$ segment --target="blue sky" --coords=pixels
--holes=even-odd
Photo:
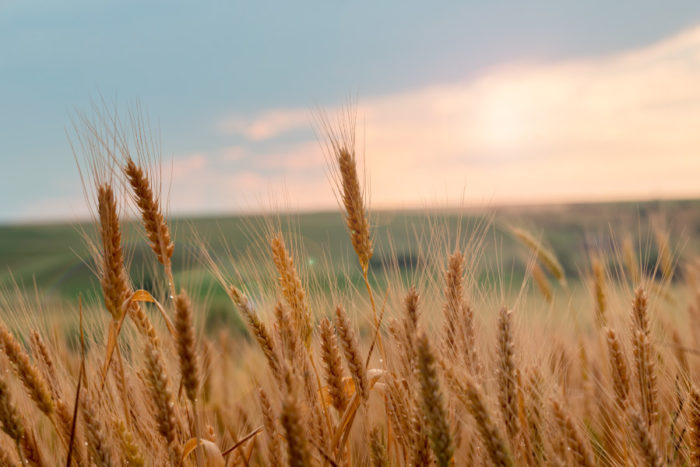
[[[387,153],[410,126],[400,126],[406,114],[391,115],[386,109],[406,103],[405,113],[416,114],[453,94],[469,108],[486,76],[491,83],[516,82],[521,73],[533,77],[515,98],[590,74],[592,80],[601,73],[627,77],[641,66],[622,68],[630,53],[649,68],[661,58],[671,60],[697,46],[695,36],[672,42],[700,24],[700,2],[674,2],[672,7],[655,2],[265,2],[35,2],[5,1],[0,6],[0,155],[3,177],[0,187],[0,222],[82,217],[86,214],[78,173],[66,136],[73,112],[89,110],[90,103],[101,96],[123,108],[138,100],[160,129],[165,160],[173,159],[171,210],[176,213],[221,212],[252,209],[281,182],[293,208],[333,207],[331,191],[319,191],[327,182],[318,156],[304,157],[316,145],[309,113],[315,106],[334,110],[350,95],[357,95],[369,142],[366,155],[373,183],[384,184],[382,166],[396,160]],[[676,193],[672,185],[633,187],[621,192],[559,189],[500,193],[495,181],[476,189],[474,200],[598,199],[604,197],[698,195],[687,190]],[[470,143],[465,148],[445,147],[444,165],[466,173],[481,160],[513,174],[511,149]],[[456,196],[453,192],[469,191],[470,179],[434,174],[435,183],[414,199],[372,188],[378,206],[408,206]],[[494,138],[522,142],[527,128],[516,122],[517,133],[501,134],[513,120],[508,99],[495,110],[499,132]],[[683,103],[685,117],[694,115],[700,99],[692,104],[693,90],[675,97]],[[695,140],[688,136],[688,148],[678,148],[679,164],[695,168],[690,148]],[[688,52],[685,70],[671,79],[684,80],[696,65],[696,55]],[[226,175],[248,190],[248,195],[211,185],[228,185]],[[424,153],[412,157],[413,168],[440,155]],[[653,141],[649,161],[666,152],[661,141]],[[650,71],[638,89],[657,88]],[[607,93],[620,94],[608,88],[591,91],[590,100]],[[557,94],[560,104],[573,100],[571,93]],[[460,133],[435,133],[435,138],[453,138]],[[619,146],[619,141],[603,140],[599,145]],[[660,53],[656,44],[670,44]],[[567,106],[551,105],[551,112]],[[519,145],[527,153],[537,149]],[[531,181],[546,185],[546,178]]]

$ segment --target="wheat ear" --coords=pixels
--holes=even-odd
[[[271,371],[273,375],[281,385],[283,381],[281,366],[275,342],[264,323],[258,317],[248,299],[242,292],[234,287],[229,287],[229,295],[246,322],[250,331],[253,335],[264,354]]]
[[[55,413],[57,421],[57,428],[67,448],[72,449],[69,445],[71,442],[71,433],[73,429],[73,413],[65,403],[61,400],[57,398]],[[84,440],[81,432],[76,429],[76,430],[73,434],[72,458],[77,466],[81,466],[85,465],[84,458],[84,451],[82,448],[84,445]]]
[[[359,181],[354,147],[346,141],[340,145],[336,146],[335,154],[340,176],[340,186],[342,190],[342,200],[345,211],[346,224],[350,234],[352,244],[360,263],[362,270],[366,275],[373,252],[372,240],[370,236],[369,222]]]
[[[607,318],[606,314],[607,310],[607,302],[605,290],[605,271],[601,259],[597,256],[595,256],[592,261],[593,282],[595,299],[596,323],[602,327],[607,325]]]
[[[299,338],[295,324],[286,306],[280,300],[275,306],[274,312],[276,320],[276,329],[280,338],[283,356],[286,357],[288,363],[292,365],[292,370],[299,370],[298,364],[301,364],[304,356],[301,351],[302,344]]]
[[[166,441],[166,447],[170,455],[171,461],[175,463],[179,462],[182,453],[177,436],[177,425],[176,416],[174,410],[174,400],[166,373],[165,366],[160,350],[147,341],[145,346],[146,368],[146,377],[155,409],[155,416],[159,432]]]
[[[349,319],[342,307],[338,306],[335,311],[335,325],[350,373],[354,381],[357,393],[366,401],[369,397],[369,388],[366,373],[366,369],[361,358],[357,338]]]
[[[98,187],[98,209],[102,247],[102,259],[100,283],[103,291],[105,306],[115,322],[120,319],[124,302],[133,292],[128,280],[124,266],[124,261],[121,246],[121,237],[116,200],[112,187],[108,184],[103,184]],[[137,302],[132,301],[127,311],[141,333],[157,346],[157,338],[153,327],[147,315]]]
[[[121,419],[113,418],[112,422],[114,429],[114,431],[118,439],[122,457],[126,465],[137,467],[143,467],[145,463],[140,447],[137,445],[132,433],[127,427]]]
[[[629,396],[629,386],[630,386],[627,366],[627,362],[618,339],[616,333],[613,329],[607,329],[607,339],[608,349],[613,379],[613,388],[615,392],[617,406],[624,409]]]
[[[448,267],[445,273],[445,302],[443,306],[443,312],[445,320],[445,332],[447,348],[454,356],[459,348],[465,346],[464,338],[464,334],[461,329],[462,324],[463,288],[462,278],[463,272],[464,255],[459,251],[455,251],[450,257],[448,263]]]
[[[176,310],[174,323],[176,331],[176,344],[180,363],[180,367],[183,380],[182,383],[188,398],[193,404],[196,399],[199,383],[199,365],[196,350],[192,305],[185,291],[183,289],[175,299],[175,310]]]
[[[311,334],[312,328],[307,296],[291,256],[288,252],[283,238],[281,234],[276,234],[270,241],[271,250],[274,264],[279,275],[278,280],[283,295],[292,310],[295,325],[301,334],[305,346],[309,348],[311,340]]]
[[[694,386],[692,386],[689,396],[689,419],[688,421],[690,434],[689,438],[690,450],[690,464],[694,467],[700,467],[700,391]]]
[[[656,417],[658,409],[657,394],[657,387],[655,369],[655,361],[651,344],[648,336],[641,331],[636,331],[633,337],[633,346],[635,362],[636,375],[641,397],[643,414],[648,427],[652,426]]]
[[[311,465],[311,457],[309,453],[306,433],[307,427],[305,427],[302,419],[301,410],[296,400],[292,394],[286,396],[283,404],[281,416],[281,423],[284,429],[287,443],[288,453],[288,460],[290,467],[307,467]]]
[[[364,283],[370,299],[376,334],[376,341],[382,357],[386,358],[381,334],[379,333],[380,321],[368,275],[370,261],[373,255],[373,243],[370,232],[369,216],[359,179],[355,151],[355,116],[348,110],[345,121],[341,120],[338,130],[334,131],[325,121],[325,125],[334,164],[334,170],[336,189],[336,193],[340,195],[344,209],[346,225],[350,236],[351,241],[362,271]],[[370,355],[374,347],[373,344],[370,348]]]
[[[513,331],[512,333],[511,314],[513,313],[503,306],[499,312],[498,327],[498,339],[497,356],[498,360],[497,375],[499,397],[499,401],[505,425],[511,441],[515,444],[519,430],[518,423],[518,413],[516,387],[516,368],[514,354]]]
[[[129,285],[124,267],[121,243],[121,236],[116,199],[112,187],[108,184],[101,184],[97,189],[99,223],[102,246],[101,285],[103,291],[105,306],[114,320],[119,320],[122,313],[122,305],[129,295]]]
[[[15,441],[18,451],[21,456],[20,443],[25,434],[24,423],[16,407],[11,398],[8,386],[3,379],[0,378],[0,422],[2,425],[2,430],[11,438]]]
[[[396,430],[394,434],[396,438],[401,444],[406,452],[410,452],[412,445],[412,432],[413,428],[411,422],[411,408],[406,388],[395,374],[391,374],[388,379],[387,384],[388,403],[389,415],[392,420],[392,427]]]
[[[562,284],[566,284],[565,272],[563,268],[554,253],[543,246],[541,242],[536,239],[531,233],[519,228],[515,228],[511,230],[515,236],[526,246],[536,254],[539,260],[552,275]]]
[[[420,407],[413,403],[412,407],[411,422],[411,435],[412,441],[411,451],[413,465],[420,466],[427,466],[432,465],[432,460],[430,440],[424,420],[422,411]]]
[[[373,467],[389,467],[390,463],[388,458],[386,446],[382,432],[379,426],[375,426],[370,432],[370,456]]]
[[[324,318],[321,322],[320,326],[321,348],[321,356],[324,366],[326,383],[328,388],[328,392],[333,406],[339,414],[343,414],[348,404],[348,400],[343,379],[344,375],[343,372],[342,359],[333,326],[328,318]]]
[[[86,437],[90,461],[100,467],[109,467],[115,464],[114,455],[109,444],[108,437],[105,426],[97,412],[97,409],[87,389],[83,388],[81,398],[81,409],[85,425]]]
[[[135,164],[133,160],[129,157],[123,169],[133,190],[134,199],[141,213],[144,226],[152,248],[159,262],[167,268],[170,263],[174,248],[170,235],[168,226],[162,214],[159,200],[154,196],[149,179],[143,169],[139,166]]]
[[[400,361],[403,366],[402,370],[405,377],[413,374],[415,365],[416,355],[416,343],[415,343],[417,331],[419,315],[418,305],[419,301],[419,294],[413,286],[408,292],[404,300],[404,310],[403,329],[399,328],[394,322],[390,326],[390,330],[397,341],[403,348],[400,357]]]
[[[420,297],[415,287],[411,287],[407,293],[404,299],[405,323],[405,328],[406,334],[414,339],[418,325],[419,317],[419,312],[418,305]]]
[[[52,394],[55,400],[60,399],[60,394],[59,381],[53,359],[49,350],[40,334],[35,330],[30,330],[30,340],[32,353],[41,364],[43,374],[52,392]]]
[[[442,467],[449,466],[454,453],[454,449],[449,428],[447,412],[444,405],[443,397],[438,378],[435,360],[427,336],[422,332],[417,339],[418,375],[421,391],[423,413],[429,429],[429,436],[434,454],[438,465]]]
[[[478,384],[471,375],[459,380],[448,367],[446,372],[446,379],[453,393],[463,404],[474,419],[477,429],[491,461],[495,465],[501,467],[510,467],[514,465],[513,460],[508,449],[507,444],[500,432],[486,405],[485,398]]]
[[[647,466],[652,467],[660,467],[663,465],[661,455],[645,422],[636,410],[629,410],[628,416],[636,442],[640,453],[644,459]]]
[[[542,422],[543,413],[542,391],[543,379],[542,375],[538,369],[534,368],[528,375],[526,385],[526,389],[528,404],[528,409],[526,413],[526,417],[530,432],[536,459],[541,459],[544,449],[543,435],[541,426]]]
[[[552,409],[555,420],[558,425],[568,447],[573,457],[576,464],[582,467],[593,467],[595,464],[593,455],[590,450],[589,446],[585,442],[569,413],[565,409],[557,400],[552,400]]]
[[[277,467],[283,465],[278,434],[277,420],[276,415],[266,392],[260,387],[258,391],[260,406],[263,418],[263,423],[267,440],[267,461],[270,466]]]
[[[51,393],[47,383],[36,367],[31,362],[27,353],[8,330],[3,323],[0,323],[0,344],[8,358],[12,363],[18,377],[22,382],[28,394],[42,412],[50,417],[54,409],[54,405]]]
[[[552,287],[548,279],[539,264],[535,262],[532,266],[531,271],[532,277],[540,292],[548,303],[551,303],[553,299],[553,292]]]
[[[632,305],[632,316],[634,328],[642,332],[646,335],[650,335],[650,329],[648,311],[648,300],[646,292],[643,288],[640,287],[636,289]]]

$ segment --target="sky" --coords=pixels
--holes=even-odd
[[[25,1],[1,0],[0,13],[0,223],[82,219],[89,213],[69,139],[73,118],[103,100],[114,108],[131,109],[138,103],[158,130],[172,215],[237,213],[273,208],[300,210],[332,209],[337,207],[314,117],[320,109],[333,117],[351,100],[357,103],[358,145],[373,208],[384,208],[700,197],[700,3],[535,1],[529,2],[441,1],[268,2]]]

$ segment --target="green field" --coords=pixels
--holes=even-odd
[[[386,211],[372,213],[372,229],[376,246],[372,266],[375,281],[381,281],[385,270],[393,265],[399,272],[409,274],[427,260],[422,253],[427,245],[436,243],[451,249],[457,236],[467,239],[476,235],[483,239],[483,247],[479,248],[479,277],[485,282],[496,275],[508,283],[518,284],[524,273],[529,251],[513,240],[508,226],[524,227],[543,239],[556,253],[568,276],[574,279],[587,271],[589,252],[599,249],[610,254],[614,241],[609,232],[628,232],[644,253],[640,261],[650,270],[656,261],[656,247],[650,225],[662,224],[671,233],[671,245],[688,257],[700,251],[697,241],[700,231],[700,201],[640,202],[497,208],[490,210],[440,211]],[[279,228],[294,241],[295,254],[306,276],[312,278],[317,287],[329,286],[328,281],[335,281],[334,286],[349,286],[361,280],[341,216],[337,211],[283,216],[239,216],[211,218],[177,218],[170,220],[175,238],[174,270],[177,283],[186,283],[194,295],[206,296],[211,320],[228,320],[230,307],[225,301],[223,292],[202,260],[201,245],[226,269],[237,266],[241,275],[237,280],[245,281],[246,267],[251,261],[256,267],[270,262],[263,239],[270,228]],[[94,234],[94,226],[88,223],[76,225],[63,224],[43,225],[0,225],[0,282],[6,289],[16,283],[25,289],[34,289],[34,283],[42,300],[76,301],[78,296],[99,303],[99,288],[84,236]],[[157,287],[160,271],[145,241],[140,225],[132,222],[126,224],[123,244],[130,261],[131,276],[136,287],[151,290]]]

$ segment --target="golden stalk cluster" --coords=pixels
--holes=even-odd
[[[304,268],[280,231],[266,237],[273,276],[261,287],[235,282],[213,267],[251,336],[207,335],[197,330],[204,319],[199,297],[176,285],[173,274],[174,242],[151,171],[123,147],[123,159],[105,155],[105,163],[130,191],[160,271],[165,298],[159,300],[157,291],[134,290],[125,257],[117,189],[109,176],[95,180],[97,243],[96,268],[106,312],[96,326],[83,325],[88,311],[80,310],[79,344],[69,345],[54,334],[0,324],[0,429],[0,465],[136,466],[143,465],[200,466],[304,466],[601,465],[700,465],[700,398],[696,347],[700,339],[700,284],[693,263],[687,264],[686,293],[676,281],[668,236],[662,236],[662,282],[647,276],[626,243],[623,260],[629,276],[615,281],[603,256],[594,257],[589,280],[571,282],[552,249],[522,228],[512,232],[533,254],[532,276],[545,298],[531,307],[470,279],[478,276],[465,268],[467,249],[431,254],[437,264],[410,288],[400,279],[386,284],[373,279],[370,260],[375,249],[351,134],[331,142],[350,242],[358,258],[363,286],[342,299],[315,296],[305,279]],[[580,283],[591,285],[587,301],[576,302],[573,288]],[[674,316],[672,306],[690,296],[688,311]],[[557,311],[560,323],[537,314],[537,307]],[[665,296],[677,293],[679,298],[671,303]],[[379,308],[374,295],[385,298]]]

